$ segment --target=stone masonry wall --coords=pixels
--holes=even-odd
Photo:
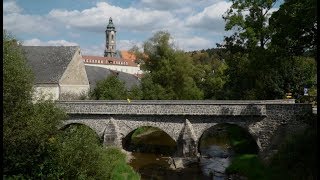
[[[65,125],[74,123],[78,123],[86,125],[95,130],[99,137],[103,139],[105,145],[109,145],[121,147],[122,138],[126,137],[129,133],[142,126],[149,126],[158,127],[169,135],[178,145],[179,156],[192,156],[196,154],[199,141],[204,131],[217,124],[224,123],[236,124],[248,130],[256,141],[260,149],[260,155],[263,157],[270,157],[284,140],[286,135],[301,129],[305,126],[297,117],[306,113],[312,112],[312,107],[308,104],[278,103],[280,102],[273,103],[269,101],[266,103],[256,102],[256,104],[241,102],[224,103],[226,104],[205,101],[207,102],[202,103],[198,101],[193,104],[189,102],[182,102],[181,104],[164,102],[159,101],[155,102],[147,102],[143,101],[131,104],[122,102],[74,102],[63,102],[59,101],[58,105],[66,110],[70,116],[69,120],[65,122]]]

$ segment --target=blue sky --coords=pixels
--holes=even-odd
[[[103,55],[105,38],[105,29],[107,25],[109,17],[112,17],[117,31],[117,50],[129,50],[134,44],[139,46],[156,32],[160,30],[166,30],[171,34],[177,47],[186,51],[205,49],[215,47],[217,43],[221,43],[224,36],[230,33],[224,31],[224,22],[221,15],[230,7],[231,2],[222,0],[108,0],[104,1],[98,0],[58,0],[54,1],[48,0],[4,0],[3,5],[4,10],[3,12],[4,28],[10,32],[25,45],[77,45],[81,47],[83,54],[88,55]],[[273,10],[276,10],[283,1],[279,1]]]

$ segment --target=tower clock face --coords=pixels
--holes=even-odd
[[[114,43],[113,39],[111,42],[112,43]]]

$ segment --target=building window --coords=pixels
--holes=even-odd
[[[112,33],[111,37],[112,41],[114,39],[114,35]]]

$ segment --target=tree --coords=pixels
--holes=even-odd
[[[144,55],[143,59],[144,63],[143,67],[147,72],[142,79],[142,90],[144,95],[144,99],[203,99],[203,92],[197,87],[195,82],[193,78],[195,70],[192,63],[192,59],[188,55],[181,51],[176,49],[173,44],[170,43],[171,37],[169,33],[167,32],[160,31],[144,43]]]
[[[295,64],[301,57],[294,57],[304,55],[308,52],[314,52],[315,47],[315,27],[316,21],[313,15],[315,11],[315,2],[311,0],[304,2],[297,0],[286,1],[277,12],[273,12],[269,21],[269,12],[274,4],[273,0],[262,1],[254,0],[250,1],[238,0],[234,0],[231,7],[223,18],[226,20],[226,30],[235,30],[233,35],[225,38],[224,48],[228,51],[226,58],[226,62],[228,66],[227,73],[229,76],[229,80],[226,84],[225,91],[230,99],[268,99],[283,98],[285,93],[289,91],[295,91],[295,99],[305,84],[310,84],[300,77],[301,74],[308,75],[305,79],[313,79],[314,75],[308,74],[305,70],[306,68],[313,72],[315,71],[307,67],[313,63],[305,57],[306,63]],[[293,80],[298,78],[300,82]],[[290,71],[288,67],[291,67]]]
[[[3,153],[4,177],[21,177],[33,179],[34,178],[39,179],[47,177],[48,172],[55,173],[53,166],[46,168],[43,164],[49,164],[53,161],[52,150],[49,141],[50,138],[57,133],[57,127],[66,116],[64,112],[57,108],[50,102],[41,102],[36,104],[32,104],[32,94],[33,76],[30,69],[27,67],[23,53],[20,47],[12,37],[5,33],[3,40],[3,48],[4,52],[3,61],[4,78],[3,93],[4,97],[3,102],[4,107],[3,120]]]
[[[111,179],[117,175],[124,177],[127,175],[135,179],[139,179],[139,175],[134,172],[132,168],[125,164],[125,155],[117,149],[105,149],[93,133],[84,128],[77,129],[73,128],[63,131],[59,130],[63,121],[67,117],[65,112],[58,108],[50,101],[40,101],[34,104],[32,102],[32,86],[33,84],[31,70],[26,67],[24,55],[19,46],[14,39],[5,34],[3,41],[3,46],[4,54],[3,58],[4,70],[3,103],[4,107],[3,122],[3,175],[4,179]],[[118,166],[121,166],[116,170],[114,169]],[[119,170],[120,167],[124,167],[124,169]]]
[[[112,75],[110,76],[109,76],[105,79],[98,82],[95,88],[91,93],[91,98],[98,100],[122,100],[127,99],[127,91],[125,87],[124,82],[120,81],[116,76]]]
[[[212,51],[214,50],[210,49],[210,55],[206,51],[202,53],[203,52],[195,52],[191,54],[191,56],[194,62],[195,70],[194,79],[197,85],[204,93],[204,99],[224,99],[224,94],[223,89],[224,85],[227,80],[227,75],[226,77],[225,71],[227,68],[227,66],[223,59],[217,53],[217,51]]]
[[[297,56],[308,55],[314,57],[317,49],[317,5],[316,7],[317,1],[315,0],[286,0],[284,4],[282,4],[277,12],[273,13],[270,19],[270,28],[272,31],[272,48],[276,50],[280,56],[281,55],[285,57],[290,56]]]
[[[126,164],[126,156],[119,149],[111,148],[106,149],[106,148],[102,146],[101,140],[92,129],[83,125],[70,125],[64,129],[61,133],[52,140],[52,142],[58,144],[56,161],[60,171],[59,176],[55,179],[115,179],[111,176],[122,176],[124,174],[135,179],[139,179],[139,175],[133,171],[133,170],[130,166]],[[126,170],[118,172],[119,165]]]
[[[223,17],[226,22],[225,30],[229,31],[233,29],[237,31],[230,37],[225,39],[227,43],[241,45],[245,48],[250,50],[252,48],[258,46],[261,48],[265,48],[265,45],[270,41],[270,35],[268,25],[269,12],[273,6],[276,0],[266,0],[262,1],[258,0],[232,0],[232,5],[230,9],[226,13]]]
[[[6,32],[4,32],[3,43],[3,81],[4,85],[3,88],[4,122],[10,121],[11,118],[22,117],[24,116],[19,113],[24,112],[23,110],[28,108],[30,105],[32,93],[33,79],[34,77],[31,71],[31,69],[26,66],[26,62],[21,50],[13,37]]]
[[[128,98],[134,100],[141,100],[143,96],[143,93],[140,86],[136,85],[132,87],[131,88],[128,92],[127,95],[128,93]]]

